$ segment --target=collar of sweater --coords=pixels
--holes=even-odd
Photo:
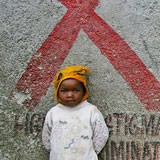
[[[59,107],[62,109],[64,109],[70,111],[78,110],[88,105],[88,103],[86,99],[85,101],[84,101],[77,105],[73,107],[63,105],[59,103]]]

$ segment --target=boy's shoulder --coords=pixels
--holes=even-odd
[[[56,112],[59,107],[59,104],[56,104],[56,105],[49,109],[48,112],[48,113],[55,112]]]
[[[87,101],[87,105],[90,109],[94,110],[98,110],[97,106]]]

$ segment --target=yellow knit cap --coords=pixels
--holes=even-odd
[[[67,67],[63,69],[55,75],[53,83],[53,85],[55,88],[55,92],[54,92],[57,102],[60,102],[58,98],[58,91],[59,87],[63,80],[71,78],[75,79],[83,83],[84,86],[86,90],[86,92],[81,101],[81,102],[87,99],[88,97],[88,92],[86,80],[86,73],[90,72],[92,70],[83,66],[70,66],[68,67]]]

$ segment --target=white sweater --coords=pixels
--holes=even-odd
[[[108,138],[108,129],[104,121],[104,119],[100,111],[96,107],[85,100],[80,104],[74,107],[68,107],[61,104],[58,104],[54,107],[50,109],[46,116],[45,121],[43,128],[42,135],[42,140],[44,145],[46,149],[50,151],[50,160],[98,160],[97,155],[102,149],[106,143]]]

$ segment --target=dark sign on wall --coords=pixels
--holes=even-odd
[[[110,129],[110,139],[108,143],[108,147],[106,149],[106,160],[159,160],[160,158],[160,115],[158,114],[140,114],[133,114],[119,113],[115,113],[113,114],[109,114],[107,118],[105,120]]]
[[[108,115],[105,119],[107,125],[108,125],[110,132],[110,137],[106,146],[103,150],[99,156],[100,160],[160,160],[160,114],[156,113],[157,114],[141,114],[137,113],[133,114],[119,113],[113,113]],[[41,132],[45,116],[44,114],[40,113],[27,113],[24,115],[16,115],[15,118],[15,127],[14,127],[16,135],[20,134],[24,134],[26,136],[31,136],[31,134],[33,138],[41,138]]]

